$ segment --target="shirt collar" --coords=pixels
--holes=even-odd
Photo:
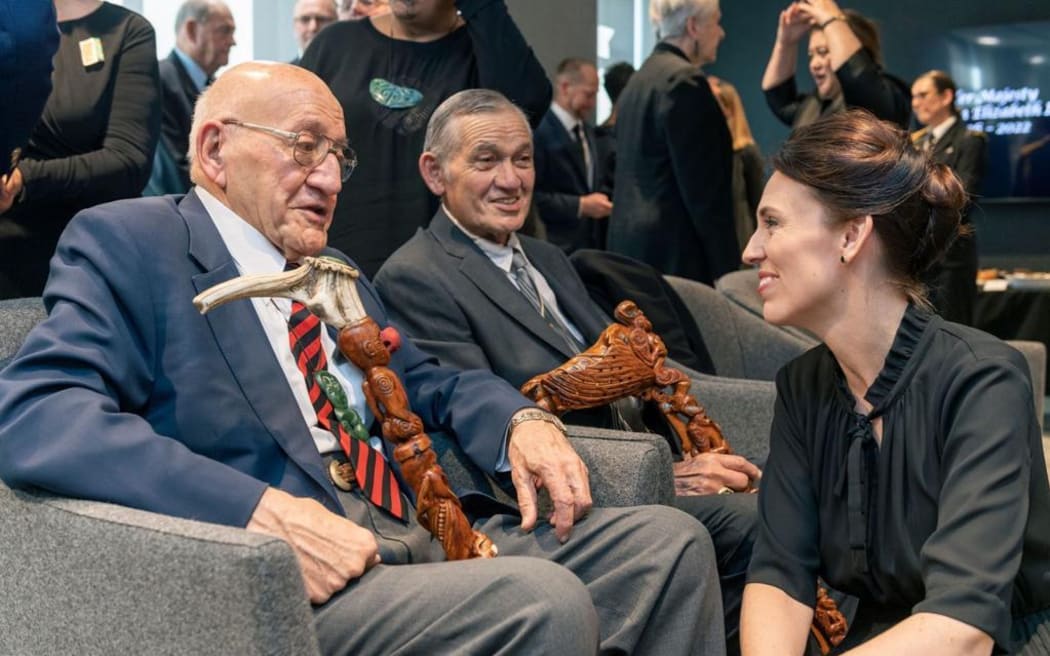
[[[573,134],[574,127],[581,122],[566,110],[555,102],[552,102],[550,109],[569,133]]]
[[[934,142],[939,141],[950,128],[954,125],[957,120],[956,116],[953,115],[930,130],[933,136]]]
[[[233,258],[240,274],[244,275],[264,273],[277,273],[283,271],[286,263],[285,257],[263,234],[202,187],[196,186],[196,193],[219,233],[225,246]]]
[[[207,83],[208,75],[193,58],[183,52],[176,46],[173,51],[183,65],[198,91],[202,91]]]
[[[511,233],[506,246],[477,236],[462,226],[443,203],[442,208],[452,223],[467,236],[471,239],[482,252],[487,257],[499,268],[509,274],[512,269],[513,254],[515,250],[521,250],[520,241],[515,233]]]

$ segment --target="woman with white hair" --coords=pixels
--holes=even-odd
[[[711,284],[720,276],[738,268],[738,248],[731,195],[732,141],[726,121],[700,67],[715,61],[719,44],[724,37],[718,0],[653,0],[650,6],[651,18],[661,37],[653,52],[631,79],[620,97],[617,122],[617,151],[613,211],[608,230],[607,249],[647,263],[662,272]]]

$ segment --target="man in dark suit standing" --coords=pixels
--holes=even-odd
[[[918,121],[926,127],[912,133],[913,142],[935,161],[949,166],[959,177],[969,195],[974,198],[980,191],[987,159],[987,136],[983,133],[969,130],[960,115],[955,103],[956,87],[954,80],[944,71],[932,70],[918,77],[912,86],[912,107]],[[977,292],[976,280],[978,261],[976,239],[973,234],[965,234],[956,239],[940,262],[927,273],[924,281],[930,288],[931,301],[940,315],[950,321],[971,325]],[[968,208],[963,217],[964,224],[970,225]]]
[[[189,136],[194,105],[202,90],[211,82],[216,71],[227,64],[230,50],[236,43],[234,38],[235,24],[231,11],[222,0],[185,0],[176,16],[176,44],[171,53],[159,65],[163,109],[161,138],[155,155],[153,168],[144,195],[156,195],[184,193],[191,187],[188,159]]]
[[[600,168],[593,128],[586,123],[595,106],[599,85],[597,70],[594,64],[582,59],[570,58],[562,61],[557,68],[552,105],[534,134],[536,181],[535,202],[547,231],[547,239],[569,253],[579,249],[602,247],[598,237],[604,232],[600,226],[612,212],[612,204],[607,194],[597,190]]]
[[[323,81],[300,67],[252,61],[232,69],[201,95],[191,130],[193,190],[184,197],[136,198],[87,209],[72,220],[58,247],[44,301],[49,311],[0,378],[0,475],[10,487],[32,487],[275,535],[290,544],[315,611],[313,625],[322,653],[557,653],[720,654],[721,627],[709,536],[696,521],[671,507],[591,508],[588,472],[555,420],[489,372],[446,369],[406,340],[388,361],[427,432],[446,431],[482,471],[513,478],[521,512],[472,518],[499,549],[499,558],[450,562],[415,517],[406,484],[390,482],[399,472],[364,400],[361,371],[336,353],[336,331],[287,299],[242,299],[201,316],[191,302],[196,294],[239,275],[277,273],[308,255],[347,259],[326,244],[338,192],[352,171],[342,109]],[[390,321],[371,283],[361,275],[354,284],[363,311],[382,326]],[[356,413],[367,434],[352,438],[329,418]],[[549,522],[536,522],[538,488],[549,490],[555,510]],[[355,474],[344,474],[338,465],[353,462]],[[330,377],[322,390],[314,382],[321,373]]]
[[[617,153],[613,213],[609,224],[608,249],[643,261],[663,272],[711,284],[720,276],[739,267],[741,254],[735,234],[731,192],[732,142],[726,121],[700,67],[714,61],[723,34],[718,0],[653,0],[649,10],[662,40],[627,85],[619,101],[617,124]]]
[[[388,259],[376,277],[376,287],[392,315],[420,348],[436,356],[443,365],[466,369],[489,369],[516,388],[532,377],[558,366],[595,341],[610,321],[589,297],[585,287],[566,255],[554,245],[519,234],[534,184],[528,125],[522,113],[497,92],[475,89],[454,95],[432,116],[419,166],[422,177],[443,203],[426,229],[421,229]],[[727,495],[730,490],[741,490],[760,475],[759,469],[740,456],[704,454],[675,464],[678,506],[700,520],[708,529],[715,544],[724,603],[726,635],[734,652],[740,600],[754,536],[755,495]],[[590,414],[573,413],[568,419],[577,423],[621,427],[609,422],[611,407]]]

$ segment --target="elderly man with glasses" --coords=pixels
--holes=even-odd
[[[704,528],[689,516],[669,507],[592,509],[587,470],[554,420],[489,372],[445,369],[406,340],[387,360],[425,431],[449,433],[484,472],[512,479],[520,507],[475,506],[471,526],[495,542],[499,557],[444,562],[442,546],[421,527],[400,471],[369,412],[394,413],[371,401],[383,391],[373,367],[364,372],[335,351],[333,336],[304,305],[286,298],[238,300],[201,316],[191,303],[196,294],[243,274],[275,274],[309,256],[324,255],[350,263],[326,243],[337,195],[354,167],[339,103],[319,78],[293,65],[256,62],[233,67],[203,94],[196,108],[191,136],[193,189],[188,195],[120,201],[84,211],[71,222],[58,247],[44,299],[49,313],[0,377],[0,475],[10,487],[32,486],[68,496],[101,499],[156,512],[245,528],[285,539],[296,554],[309,599],[316,605],[314,626],[324,654],[379,653],[607,653],[720,654],[723,638],[712,545]],[[362,276],[352,284],[366,315],[382,327],[390,323],[372,285]],[[555,508],[548,522],[536,522],[536,492],[545,486]]]

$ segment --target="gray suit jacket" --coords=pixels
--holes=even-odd
[[[406,331],[420,348],[437,357],[442,364],[459,368],[487,368],[517,387],[535,375],[557,367],[573,355],[565,343],[509,280],[468,237],[440,209],[426,229],[421,229],[389,258],[375,278],[375,284],[394,321]],[[574,268],[559,247],[521,235],[522,246],[531,263],[542,273],[554,292],[561,310],[581,332],[587,344],[593,342],[610,321],[592,301]]]

